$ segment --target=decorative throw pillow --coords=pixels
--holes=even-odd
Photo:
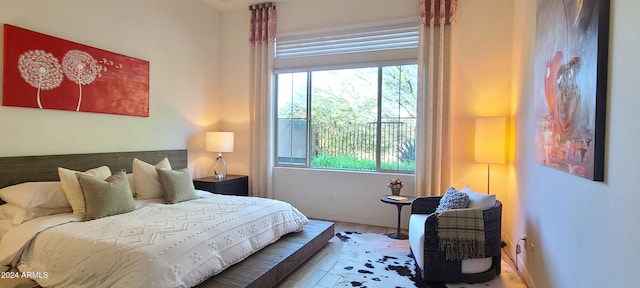
[[[165,158],[155,165],[155,166],[135,158],[132,165],[134,184],[136,198],[141,199],[148,199],[161,198],[163,197],[163,193],[156,168],[172,170],[169,160]]]
[[[58,169],[59,178],[64,192],[69,203],[71,204],[74,214],[83,215],[85,211],[85,200],[76,174],[92,175],[104,180],[112,174],[108,166],[102,166],[97,168],[91,169],[84,172],[80,172],[60,167]]]
[[[71,206],[65,194],[59,181],[46,181],[44,182],[27,182],[10,186],[0,189],[0,198],[6,202],[22,208],[36,208],[36,207],[52,209],[59,208],[70,208]]]
[[[466,193],[462,193],[455,189],[455,187],[451,186],[447,190],[440,200],[439,204],[435,212],[439,213],[446,210],[455,209],[467,208],[469,201],[469,197]]]
[[[172,170],[160,169],[158,168],[157,170],[163,191],[166,203],[171,204],[195,199],[199,198],[195,191],[192,178],[187,168],[179,170]]]
[[[6,204],[0,205],[0,219],[4,219],[11,220],[13,225],[19,225],[27,221],[34,219],[38,217],[51,215],[63,213],[67,213],[72,212],[71,207],[53,208],[44,208],[38,207],[24,208],[8,203]]]
[[[135,210],[136,206],[132,196],[126,174],[123,170],[115,173],[111,176],[104,180],[91,175],[79,174],[77,176],[84,195],[85,203],[85,220],[91,220],[113,215],[121,214]]]
[[[467,186],[465,186],[459,191],[467,194],[469,198],[469,204],[468,208],[478,208],[484,210],[491,208],[495,205],[496,199],[496,194],[484,194],[478,193],[472,190]]]

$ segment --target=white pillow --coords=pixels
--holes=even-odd
[[[172,170],[169,160],[165,158],[159,162],[154,166],[138,159],[134,158],[132,166],[134,182],[134,187],[136,198],[141,199],[146,199],[163,198],[164,196],[158,173],[157,174],[156,168]]]
[[[85,203],[83,194],[76,174],[81,173],[95,176],[100,178],[105,179],[112,175],[108,166],[102,166],[82,172],[76,171],[60,167],[58,169],[59,178],[65,195],[73,210],[73,213],[77,215],[84,215],[85,211]]]
[[[10,186],[0,189],[0,197],[6,202],[22,208],[32,208],[36,207],[47,208],[56,208],[71,207],[64,193],[60,181],[46,181],[44,182],[27,182]]]
[[[54,208],[52,209],[38,207],[26,208],[22,208],[12,204],[7,203],[7,204],[0,205],[0,219],[4,219],[11,220],[13,225],[19,225],[27,221],[34,219],[38,217],[51,215],[63,213],[67,213],[72,212],[71,207]]]
[[[478,208],[484,210],[491,208],[495,205],[496,201],[496,194],[483,194],[472,191],[467,185],[459,191],[465,193],[469,196],[469,203],[468,208]]]
[[[136,192],[135,194],[135,189],[133,173],[127,173],[127,179],[129,183],[130,189],[133,197],[135,198]]]

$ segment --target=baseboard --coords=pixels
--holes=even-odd
[[[396,214],[391,215],[389,212],[389,218],[384,220],[367,218],[365,217],[360,217],[357,215],[352,215],[348,217],[334,214],[319,212],[321,213],[304,213],[307,217],[315,219],[322,219],[328,221],[343,222],[385,227],[396,228],[397,222]],[[401,229],[407,230],[408,226],[409,218],[404,215],[404,210],[401,220]],[[406,210],[409,210],[408,207],[405,207]]]
[[[529,288],[536,288],[536,286],[531,277],[526,267],[522,261],[522,258],[519,258],[518,262],[519,262],[518,266],[519,268],[517,272],[523,281],[527,286]]]
[[[507,234],[503,233],[502,232],[501,238],[502,236],[502,240],[506,245],[507,246],[503,247],[503,252],[504,252],[509,255],[509,260],[515,265],[517,264],[513,263],[515,260],[515,247],[511,239]],[[522,275],[519,275],[520,277],[522,278]],[[519,271],[515,271],[519,273]]]
[[[506,234],[502,232],[502,241],[506,242],[506,247],[503,249],[507,249],[506,252],[511,258],[510,260],[514,260],[517,259],[517,268],[516,272],[524,283],[526,284],[528,288],[536,288],[536,286],[527,270],[526,266],[521,257],[516,258],[515,250],[515,246],[512,241],[510,237]]]

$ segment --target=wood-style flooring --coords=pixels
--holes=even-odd
[[[294,287],[307,288],[331,288],[342,280],[341,276],[328,273],[337,262],[342,252],[342,242],[334,236],[324,247],[291,274],[274,287],[281,288],[290,288]],[[375,226],[351,223],[343,222],[335,222],[335,232],[347,231],[351,231],[375,233],[380,233],[384,234],[396,232],[395,228]],[[507,262],[510,266],[514,266],[507,257],[503,262]],[[405,229],[402,233],[408,233]],[[522,287],[526,287],[523,283]]]

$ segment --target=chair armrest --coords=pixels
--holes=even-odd
[[[439,204],[441,196],[435,196],[433,197],[418,197],[413,200],[411,207],[411,214],[429,214],[434,213]]]

